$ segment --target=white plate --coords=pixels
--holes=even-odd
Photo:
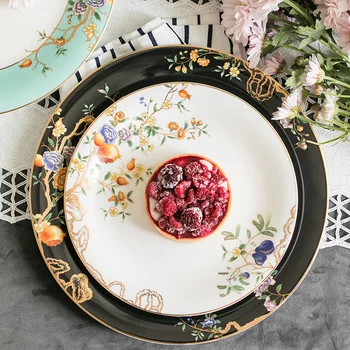
[[[220,309],[236,302],[248,295],[272,273],[285,252],[293,232],[295,212],[298,200],[296,180],[292,164],[284,144],[271,126],[257,111],[244,101],[226,92],[209,86],[197,84],[186,85],[178,84],[152,86],[124,97],[98,117],[86,132],[76,149],[68,170],[65,192],[65,212],[70,236],[81,259],[88,269],[103,286],[116,296],[138,307],[146,307],[137,302],[143,294],[149,293],[150,311],[171,315],[194,315]],[[167,239],[157,232],[150,222],[145,209],[144,191],[151,171],[169,158],[188,153],[201,154],[217,163],[227,176],[231,187],[232,204],[223,225],[214,233],[207,238],[190,243],[183,243]],[[119,150],[121,157],[108,164],[102,163],[97,155],[99,149],[94,143],[94,133],[101,133],[101,127],[108,143]],[[169,131],[169,122],[175,122],[181,127],[188,125],[183,138],[178,136],[179,130]],[[124,193],[131,201],[126,198],[127,207],[123,207],[123,201],[114,201],[120,192],[119,199],[123,199]],[[132,158],[136,158],[134,170],[126,170]],[[134,132],[127,141],[122,141],[129,133],[129,129]],[[269,254],[261,253],[260,244],[266,248]],[[110,127],[115,130],[119,137],[114,137]],[[197,121],[193,128],[191,121],[193,117]],[[121,136],[118,132],[126,127]]]

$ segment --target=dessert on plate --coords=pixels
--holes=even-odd
[[[150,179],[146,188],[146,206],[149,217],[152,223],[159,232],[166,237],[174,240],[185,241],[190,241],[206,237],[213,233],[220,225],[223,221],[229,209],[231,197],[230,188],[227,178],[219,167],[213,162],[205,157],[197,155],[182,155],[165,162],[158,168]]]

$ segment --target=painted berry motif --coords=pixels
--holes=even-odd
[[[148,210],[154,224],[164,232],[169,234],[176,239],[190,239],[207,236],[213,232],[223,220],[228,209],[230,196],[228,181],[218,168],[204,158],[197,156],[184,156],[173,159],[161,167],[151,178],[146,188]],[[215,182],[211,181],[212,173],[216,175]],[[217,179],[220,172],[220,184],[218,185]]]

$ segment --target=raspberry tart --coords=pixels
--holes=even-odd
[[[148,215],[152,223],[161,234],[170,239],[182,241],[190,241],[203,238],[212,234],[222,223],[229,209],[231,197],[229,184],[227,178],[219,167],[213,162],[205,157],[197,155],[183,155],[169,160],[163,164],[158,168],[150,179],[146,188],[146,204]]]

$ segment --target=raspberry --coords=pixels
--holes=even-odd
[[[174,228],[176,230],[183,230],[183,224],[175,219],[175,218],[171,216],[170,218],[169,216],[169,223],[170,227]]]
[[[158,222],[158,226],[163,230],[168,226],[168,218],[164,216],[160,217],[162,218],[159,218]]]
[[[171,189],[175,187],[183,178],[183,169],[176,165],[171,163],[166,165],[162,168],[160,172],[161,176],[161,182],[164,188]]]
[[[217,168],[213,168],[212,172],[212,176],[211,178],[212,182],[216,184],[216,185],[220,185],[228,180],[221,174],[221,173]]]
[[[168,191],[163,191],[165,192],[161,192],[159,196],[160,198],[164,198],[167,197],[173,200],[174,201],[175,201],[175,197],[173,193],[174,192]]]
[[[184,168],[185,177],[187,180],[191,180],[193,177],[194,176],[202,173],[203,171],[201,164],[196,161],[194,161],[190,163]]]
[[[204,188],[198,188],[195,193],[195,197],[196,199],[201,201],[206,200],[209,194],[210,193],[208,189]]]
[[[176,232],[176,230],[168,225],[165,229],[166,232],[171,234],[175,234]]]
[[[201,203],[200,207],[202,211],[210,205],[210,204],[209,200],[205,200]]]
[[[180,198],[176,197],[175,201],[178,211],[181,211],[186,208],[187,204],[185,200],[185,199]]]
[[[199,237],[203,236],[211,231],[205,226],[201,226],[200,228],[195,230],[191,231],[191,235],[194,237]]]
[[[219,187],[217,191],[216,196],[215,196],[217,200],[224,203],[228,201],[229,197],[229,192],[226,188],[222,187]]]
[[[177,210],[176,203],[172,199],[168,197],[164,197],[159,201],[161,212],[166,216],[171,216],[175,214]]]
[[[149,183],[148,184],[146,189],[146,193],[151,197],[155,199],[158,199],[159,197],[159,189],[158,182],[154,181],[153,181]]]
[[[189,204],[195,203],[196,199],[195,198],[194,189],[191,188],[188,192],[187,195],[186,199],[186,203]]]
[[[186,192],[191,186],[191,181],[188,181],[184,180],[186,181],[182,181],[175,187],[174,191],[175,195],[179,197],[180,198],[185,198],[186,196]]]
[[[188,208],[183,211],[181,217],[181,221],[185,228],[192,231],[193,230],[200,228],[203,217],[202,211],[198,207],[194,207],[192,208]]]
[[[210,178],[210,174],[209,172],[205,172],[207,173],[199,174],[195,175],[192,177],[193,185],[198,188],[207,188],[211,181]]]

